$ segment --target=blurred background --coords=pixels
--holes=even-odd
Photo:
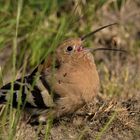
[[[2,86],[8,82],[15,76],[17,78],[30,73],[41,61],[46,56],[64,40],[68,38],[80,37],[104,25],[116,22],[119,24],[105,29],[97,33],[93,36],[87,39],[85,45],[87,47],[103,47],[125,49],[127,53],[114,52],[108,51],[100,51],[93,54],[95,56],[95,60],[100,77],[101,87],[100,92],[106,99],[117,100],[125,108],[129,108],[129,111],[135,112],[134,116],[128,116],[134,120],[136,125],[140,126],[140,105],[139,101],[140,97],[140,0],[100,0],[96,1],[92,0],[42,0],[38,1],[34,0],[1,0],[0,5],[0,85]],[[135,138],[138,138],[137,132]]]

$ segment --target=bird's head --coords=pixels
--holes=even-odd
[[[56,55],[57,55],[59,60],[63,62],[68,62],[73,60],[77,60],[79,57],[79,56],[83,54],[86,50],[83,46],[83,40],[82,42],[81,38],[73,38],[66,40],[61,44],[59,46],[56,51]]]
[[[53,57],[55,61],[53,61],[52,57],[47,57],[47,59],[44,59],[41,64],[41,68],[39,69],[47,70],[45,69],[53,65],[55,68],[59,68],[63,63],[71,63],[76,62],[76,64],[78,64],[77,62],[81,61],[85,62],[83,60],[93,59],[92,51],[93,52],[100,50],[108,50],[117,51],[121,51],[125,52],[124,50],[113,48],[85,48],[84,45],[84,41],[89,37],[93,35],[97,32],[103,29],[116,24],[117,23],[112,23],[114,24],[109,24],[101,27],[83,36],[78,38],[74,38],[68,39],[61,43],[56,50],[54,54],[55,57]],[[83,57],[84,56],[86,57]],[[53,63],[54,62],[56,63]]]
[[[94,31],[91,32],[86,35],[83,36],[79,38],[73,38],[66,40],[61,44],[59,46],[56,50],[56,56],[59,61],[64,62],[77,61],[81,58],[82,58],[83,55],[88,54],[92,54],[90,53],[98,50],[106,50],[121,51],[125,51],[123,50],[112,48],[85,48],[83,44],[84,44],[85,39],[93,35],[97,32],[105,28],[116,24],[117,23],[113,23],[113,24],[106,25],[99,28]]]

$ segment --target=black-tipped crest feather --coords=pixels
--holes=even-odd
[[[87,34],[82,37],[81,38],[82,42],[85,38],[89,37],[97,32],[110,26],[118,24],[119,23],[111,23],[113,24],[109,24],[101,27]]]

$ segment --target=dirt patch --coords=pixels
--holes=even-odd
[[[140,98],[133,98],[125,100],[116,101],[116,99],[103,99],[100,97],[94,99],[94,101],[87,105],[86,105],[72,116],[65,117],[61,118],[54,123],[52,127],[49,135],[49,139],[52,140],[75,140],[79,139],[88,140],[98,139],[113,140],[111,139],[120,140],[134,140],[132,139],[138,140],[140,137],[140,105],[139,100]],[[39,132],[38,130],[38,126],[32,126],[28,124],[23,123],[20,127],[19,129],[18,127],[17,135],[20,135],[20,140],[24,139],[30,140],[37,136],[39,140],[43,140],[45,137],[46,125],[41,126]]]

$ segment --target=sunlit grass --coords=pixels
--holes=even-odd
[[[114,120],[117,114],[115,111],[114,114],[113,112],[109,120],[103,127],[102,129],[101,127],[101,129],[97,136],[96,135],[96,140],[100,140],[105,132],[105,130],[106,132],[109,127],[110,124],[111,126],[111,124]]]

